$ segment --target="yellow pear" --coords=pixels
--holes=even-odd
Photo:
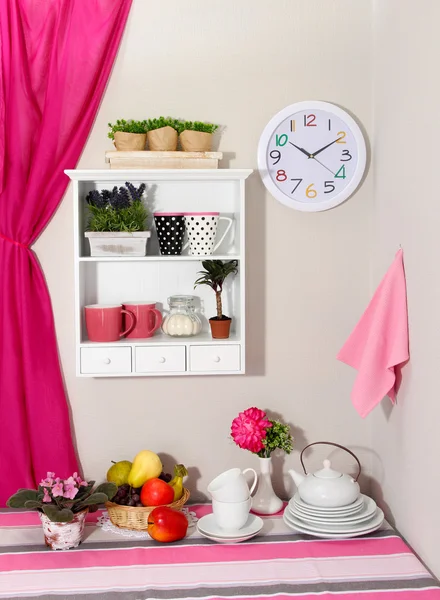
[[[115,484],[119,487],[127,483],[128,481],[128,477],[132,467],[132,463],[129,461],[124,460],[124,461],[113,462],[113,465],[109,469],[107,473],[107,481]]]
[[[147,480],[158,477],[162,471],[162,464],[160,459],[154,452],[147,450],[142,450],[135,456],[128,478],[128,483],[131,487],[138,488],[142,486]]]

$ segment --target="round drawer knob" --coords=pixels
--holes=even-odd
[[[165,357],[160,357],[159,359],[159,363],[165,363],[166,361]]]
[[[221,361],[219,360],[221,360],[219,356],[215,356],[213,359],[213,361],[217,363]]]
[[[103,364],[107,364],[107,365],[111,363],[111,359],[109,358],[105,358],[103,362],[105,363]]]

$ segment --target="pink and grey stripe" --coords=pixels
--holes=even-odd
[[[265,519],[264,534],[240,544],[215,544],[192,531],[186,539],[174,544],[163,545],[150,540],[136,540],[105,532],[97,525],[97,513],[89,515],[85,539],[79,548],[68,551],[50,551],[44,545],[38,515],[28,512],[0,511],[0,598],[68,598],[72,600],[153,600],[194,599],[287,600],[295,597],[338,600],[440,600],[440,585],[393,530],[388,528],[366,537],[346,540],[320,540],[295,533],[286,527],[279,515]],[[191,507],[200,517],[210,509],[206,505]]]

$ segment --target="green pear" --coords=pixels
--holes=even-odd
[[[132,462],[125,460],[117,462],[112,461],[113,465],[109,469],[107,473],[107,481],[115,484],[119,487],[127,483],[128,481],[128,477],[132,467]]]

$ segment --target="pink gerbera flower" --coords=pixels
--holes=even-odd
[[[265,412],[255,407],[252,407],[242,412],[233,420],[231,428],[231,434],[234,441],[240,448],[256,453],[263,449],[264,445],[262,441],[266,436],[266,430],[273,425],[270,423]]]

